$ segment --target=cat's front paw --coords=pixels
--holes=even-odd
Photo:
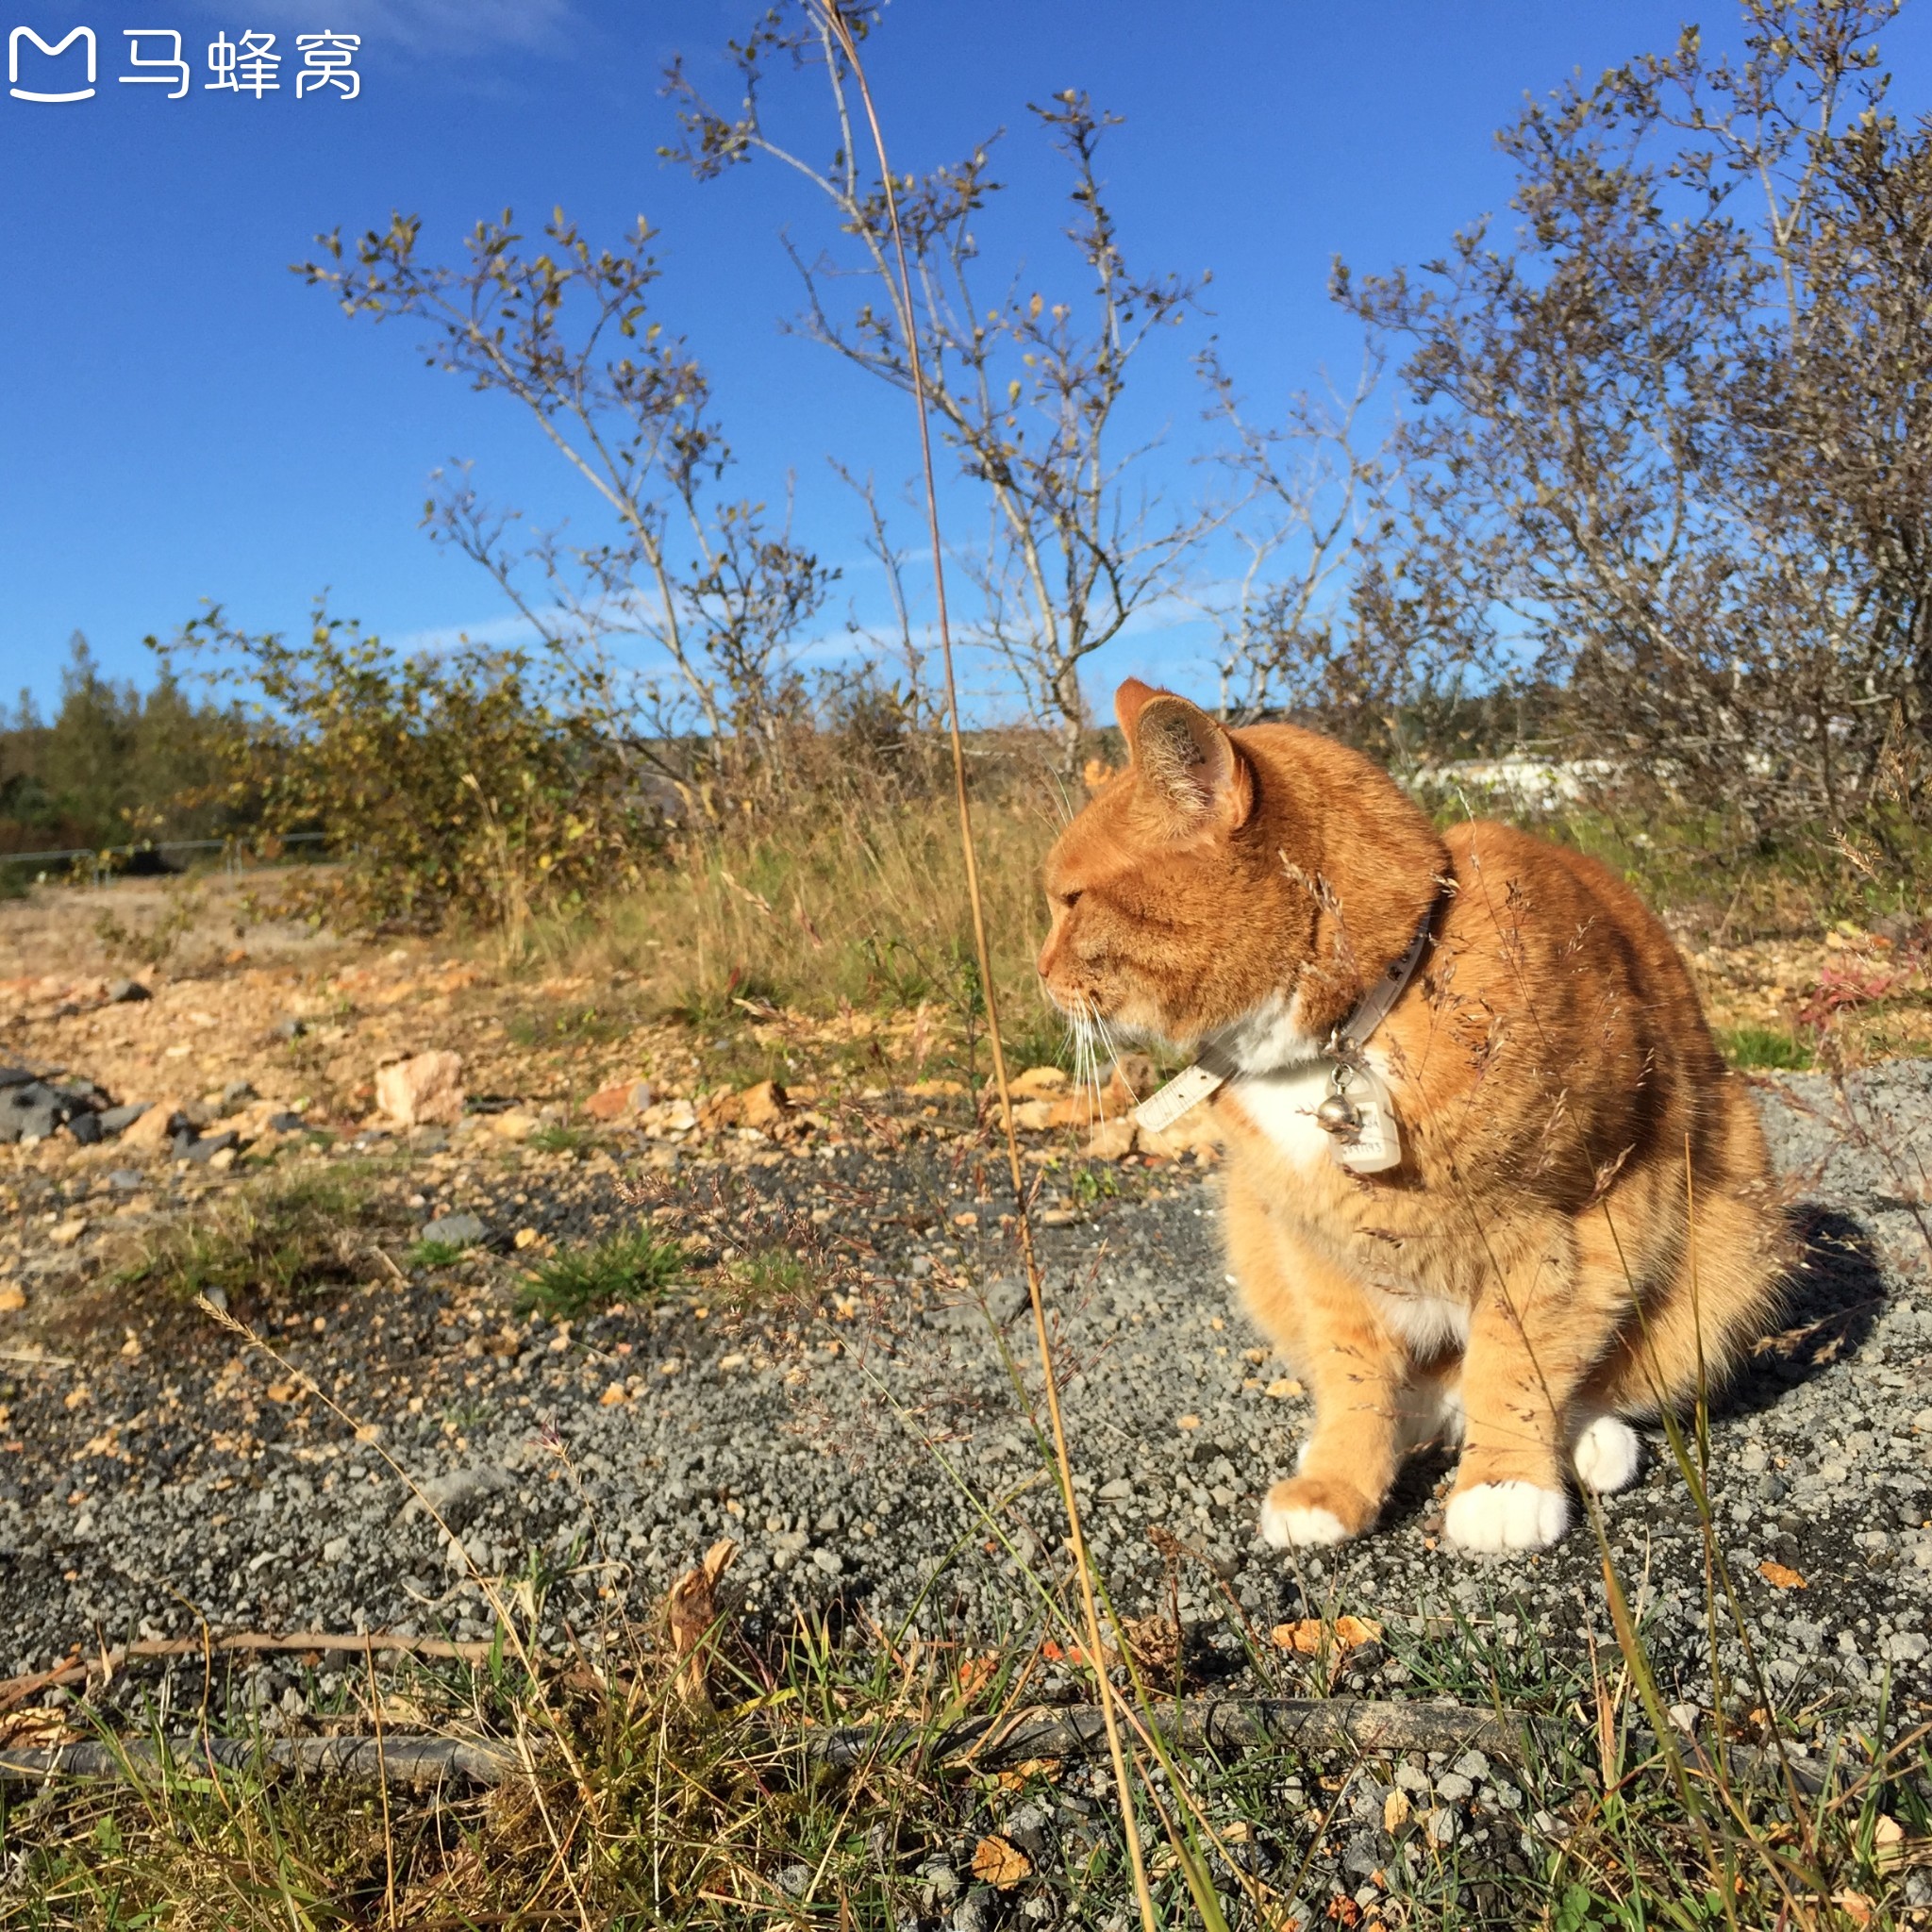
[[[1591,1422],[1574,1443],[1573,1457],[1578,1479],[1591,1490],[1604,1495],[1620,1491],[1635,1478],[1641,1459],[1640,1439],[1630,1424],[1612,1415],[1601,1415]]]
[[[1450,1542],[1474,1552],[1534,1551],[1557,1542],[1568,1527],[1570,1508],[1567,1492],[1519,1480],[1474,1484],[1453,1494],[1447,1506],[1444,1529]]]
[[[1298,1476],[1274,1484],[1264,1500],[1260,1514],[1259,1532],[1264,1541],[1275,1548],[1327,1545],[1347,1540],[1367,1526],[1360,1499],[1343,1495],[1334,1485]]]

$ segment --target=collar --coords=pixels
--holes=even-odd
[[[1427,907],[1407,949],[1331,1030],[1316,1057],[1335,1063],[1360,1066],[1368,1042],[1405,993],[1427,947],[1441,893]],[[1137,1107],[1133,1117],[1144,1132],[1160,1132],[1206,1099],[1240,1071],[1226,1052],[1209,1044],[1193,1062]]]

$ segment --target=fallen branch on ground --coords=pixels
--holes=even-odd
[[[1547,1721],[1465,1706],[1344,1699],[1202,1699],[1162,1705],[1152,1716],[1175,1750],[1230,1758],[1266,1750],[1371,1755],[1477,1752],[1523,1769],[1550,1755],[1555,1742]],[[277,1767],[369,1781],[385,1774],[390,1783],[454,1782],[491,1787],[515,1775],[525,1763],[507,1743],[411,1735],[246,1740],[187,1735],[163,1740],[168,1758],[178,1769]],[[902,1754],[918,1754],[929,1763],[991,1771],[1101,1755],[1108,1746],[1101,1708],[1085,1705],[965,1720],[935,1732],[908,1721],[806,1732],[802,1740],[808,1755],[824,1764],[843,1769]],[[128,1777],[159,1768],[153,1740],[120,1742],[81,1741],[41,1749],[0,1750],[0,1783],[43,1780],[52,1776]],[[1832,1780],[1832,1765],[1793,1758],[1788,1768],[1799,1787],[1815,1794]],[[1748,1775],[1775,1764],[1762,1750],[1740,1746],[1729,1754],[1730,1772]],[[1723,1774],[1694,1743],[1687,1753],[1691,1771],[1715,1780]]]
[[[239,1653],[344,1652],[358,1654],[391,1651],[432,1659],[487,1662],[497,1648],[493,1641],[457,1641],[380,1633],[353,1634],[311,1632],[282,1635],[246,1632],[207,1639],[142,1640],[39,1673],[0,1681],[0,1710],[9,1709],[39,1690],[82,1683],[93,1675],[110,1676],[130,1659]]]
[[[1343,1699],[1186,1699],[1142,1714],[1180,1751],[1233,1757],[1262,1749],[1374,1752],[1480,1750],[1491,1757],[1520,1764],[1541,1751],[1541,1741],[1533,1720],[1470,1707]],[[978,1768],[996,1769],[1034,1760],[1094,1755],[1107,1747],[1102,1713],[1096,1706],[1075,1706],[1004,1718],[970,1718],[933,1735],[908,1724],[844,1728],[813,1741],[813,1753],[833,1764],[847,1765],[917,1747],[933,1760],[970,1759]]]
[[[75,1742],[45,1749],[0,1751],[0,1782],[42,1781],[60,1774],[91,1778],[134,1778],[169,1769],[189,1774],[213,1767],[241,1772],[263,1765],[367,1781],[382,1776],[391,1783],[454,1782],[492,1787],[520,1770],[522,1761],[508,1746],[473,1740],[402,1735],[249,1740],[193,1736],[169,1738],[159,1749],[152,1740]]]

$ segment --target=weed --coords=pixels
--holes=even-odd
[[[538,1151],[555,1154],[575,1154],[592,1143],[593,1137],[588,1130],[558,1124],[550,1124],[539,1128],[529,1136],[528,1144]]]
[[[547,1260],[527,1277],[517,1296],[520,1308],[535,1307],[555,1315],[574,1316],[609,1303],[649,1296],[670,1286],[685,1273],[690,1262],[683,1243],[641,1227],[588,1247],[572,1250]]]
[[[375,1192],[373,1165],[337,1163],[314,1172],[278,1173],[154,1233],[117,1273],[121,1285],[149,1288],[186,1302],[217,1290],[231,1302],[259,1289],[274,1293],[299,1293],[361,1278],[371,1272],[366,1231],[373,1221],[400,1219]]]
[[[153,971],[164,965],[200,921],[204,907],[201,891],[192,888],[169,894],[167,907],[146,926],[129,926],[108,911],[101,911],[94,920],[94,935],[108,958],[126,960]]]
[[[414,1243],[404,1257],[406,1267],[418,1270],[439,1270],[452,1266],[464,1259],[471,1251],[468,1244],[438,1240],[424,1239]]]
[[[628,1017],[590,1007],[545,1013],[526,1011],[513,1015],[506,1024],[506,1034],[512,1043],[527,1050],[598,1044],[625,1036],[634,1024]]]
[[[1110,1167],[1082,1165],[1074,1170],[1068,1179],[1069,1191],[1074,1202],[1083,1206],[1091,1205],[1102,1199],[1115,1197],[1121,1190],[1118,1173]]]
[[[733,1298],[743,1303],[760,1303],[807,1296],[819,1285],[820,1274],[809,1258],[789,1247],[769,1245],[737,1257],[726,1263],[720,1273]]]
[[[1718,1043],[1728,1060],[1737,1068],[1805,1071],[1815,1063],[1811,1048],[1797,1036],[1778,1028],[1748,1024],[1717,1030]]]

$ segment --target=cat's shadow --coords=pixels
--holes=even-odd
[[[1762,1412],[1773,1407],[1790,1391],[1840,1359],[1857,1357],[1870,1341],[1890,1292],[1876,1257],[1872,1238],[1854,1216],[1814,1204],[1802,1204],[1790,1212],[1796,1261],[1787,1279],[1775,1326],[1756,1341],[1728,1388],[1714,1400],[1712,1415]]]

